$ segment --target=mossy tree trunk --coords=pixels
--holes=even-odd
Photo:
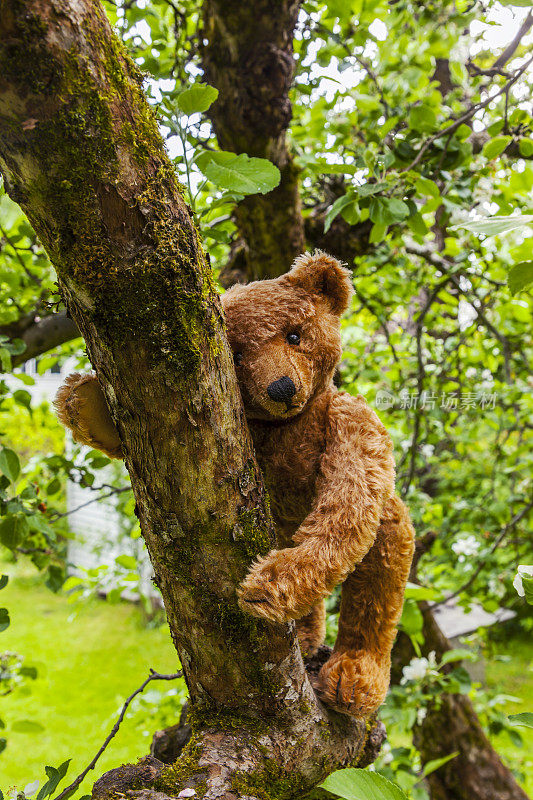
[[[192,706],[193,740],[177,765],[167,766],[153,758],[137,766],[111,773],[100,787],[100,795],[142,788],[148,798],[154,790],[173,797],[185,786],[195,786],[198,798],[296,798],[335,768],[361,758],[368,731],[365,722],[327,714],[315,698],[302,661],[293,626],[264,624],[240,612],[235,591],[253,557],[272,547],[272,532],[264,492],[244,419],[218,299],[196,231],[141,87],[141,77],[112,33],[103,10],[97,0],[0,0],[0,166],[8,193],[23,208],[54,263],[67,309],[82,333],[120,434],[143,532],[189,689]]]
[[[229,262],[221,277],[224,284],[279,276],[288,270],[294,258],[305,249],[304,229],[298,185],[298,172],[287,144],[286,133],[292,114],[289,92],[294,71],[293,36],[301,0],[260,0],[248,4],[235,0],[203,0],[202,11],[201,52],[206,81],[219,89],[219,97],[209,111],[220,147],[226,150],[269,159],[280,168],[281,176],[280,185],[267,195],[248,196],[237,205],[235,214],[239,237],[234,244]]]

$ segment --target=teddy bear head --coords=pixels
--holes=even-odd
[[[290,272],[277,279],[260,281],[233,287],[222,296],[229,342],[233,351],[237,375],[247,416],[251,419],[286,420],[298,415],[304,408],[330,381],[341,355],[340,318],[348,306],[352,292],[350,273],[336,259],[318,251],[297,257]]]

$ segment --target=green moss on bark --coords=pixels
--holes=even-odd
[[[154,782],[154,789],[176,797],[183,788],[194,788],[197,798],[203,798],[207,787],[207,773],[199,766],[200,750],[196,740],[193,736],[176,762],[163,768]]]
[[[269,760],[262,769],[256,770],[252,773],[242,772],[236,772],[232,778],[232,788],[241,795],[248,795],[256,797],[260,800],[298,800],[309,788],[301,775],[287,772],[281,769],[275,761]]]

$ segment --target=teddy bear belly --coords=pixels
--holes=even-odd
[[[281,490],[278,483],[272,490],[268,485],[272,514],[276,528],[277,545],[283,547],[288,547],[293,545],[292,537],[312,508],[314,497],[314,490],[303,487]]]

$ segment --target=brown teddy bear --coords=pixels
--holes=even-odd
[[[279,622],[295,619],[303,654],[312,655],[323,641],[325,630],[325,598],[337,584],[342,583],[338,636],[332,655],[321,670],[316,688],[322,700],[337,710],[349,714],[371,714],[383,701],[390,681],[390,654],[403,604],[403,597],[414,548],[414,532],[405,506],[394,492],[395,472],[391,441],[382,423],[361,396],[354,397],[335,388],[332,377],[341,355],[340,318],[348,306],[352,291],[350,274],[339,262],[321,252],[299,256],[290,272],[280,278],[235,286],[222,296],[228,334],[250,431],[269,492],[279,548],[253,564],[238,591],[241,606],[252,615]],[[76,440],[120,458],[121,443],[95,376],[71,374],[57,395],[56,404],[60,420],[73,431]]]

